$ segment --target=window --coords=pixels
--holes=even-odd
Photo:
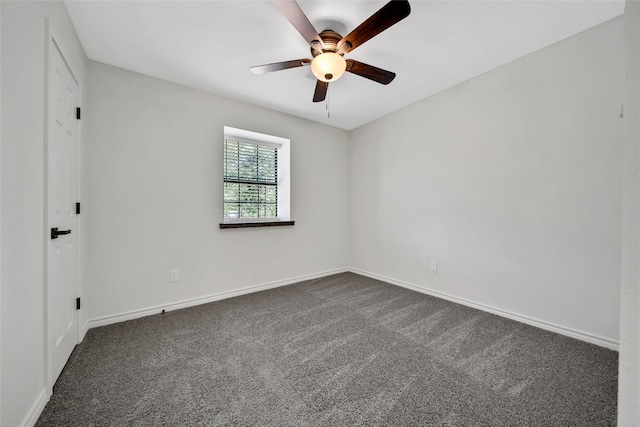
[[[289,225],[289,139],[277,137],[229,127],[225,127],[223,180],[224,184],[223,219],[225,224],[236,223],[268,223],[272,225]]]
[[[225,148],[224,157],[224,219],[255,218],[277,218],[277,148],[269,146],[237,141],[230,139],[225,139],[224,144]]]

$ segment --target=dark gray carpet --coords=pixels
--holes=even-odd
[[[76,348],[55,387],[54,393],[38,422],[37,426],[206,426],[229,425],[254,426],[326,426],[381,425],[496,426],[500,425],[563,426],[616,425],[617,353],[573,339],[354,274],[346,273],[90,330],[83,343]]]

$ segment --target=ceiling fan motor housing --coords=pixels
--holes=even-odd
[[[323,31],[319,34],[325,47],[322,52],[336,52],[339,48],[338,43],[342,40],[342,36],[336,32],[328,29]],[[322,53],[312,47],[311,49],[311,53],[314,58]]]

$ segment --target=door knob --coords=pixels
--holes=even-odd
[[[58,230],[58,228],[56,226],[55,228],[51,228],[51,239],[57,239],[59,235],[63,235],[70,234],[71,232],[71,230]]]

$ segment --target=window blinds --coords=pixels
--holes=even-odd
[[[254,143],[235,141],[231,139],[225,139],[224,148],[224,219],[246,219],[273,218],[277,217],[277,147]]]

